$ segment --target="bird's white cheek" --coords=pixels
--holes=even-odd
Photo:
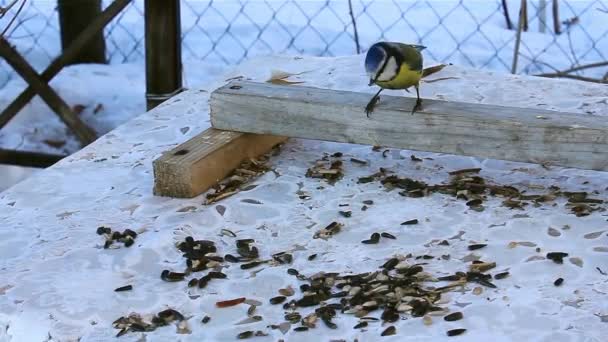
[[[388,81],[394,79],[396,75],[398,68],[397,63],[394,57],[390,57],[384,69],[380,74],[377,79],[377,81]]]

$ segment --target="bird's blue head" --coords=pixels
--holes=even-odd
[[[380,70],[386,59],[388,55],[385,49],[379,43],[375,43],[377,44],[372,45],[368,51],[365,60],[365,68],[367,73],[370,78],[370,86],[374,83]]]

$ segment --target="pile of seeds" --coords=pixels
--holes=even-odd
[[[565,197],[568,201],[566,207],[577,216],[586,216],[595,211],[606,211],[600,205],[605,202],[600,199],[590,198],[588,192],[573,192],[561,191],[559,187],[555,186],[550,187],[547,194],[529,195],[510,185],[499,185],[491,184],[479,175],[472,175],[481,172],[480,168],[459,170],[450,172],[451,179],[448,184],[441,184],[431,185],[409,178],[392,175],[385,169],[381,168],[379,172],[369,176],[359,178],[358,183],[368,183],[374,181],[380,181],[388,190],[400,189],[399,195],[416,198],[427,196],[433,193],[447,194],[466,201],[467,206],[473,210],[478,211],[484,211],[483,203],[488,195],[504,197],[502,205],[512,209],[523,209],[527,205],[539,206],[543,203],[551,202],[560,197]]]
[[[437,304],[443,293],[463,286],[468,282],[474,282],[490,288],[496,287],[490,280],[493,276],[485,273],[497,264],[475,261],[468,272],[458,272],[451,276],[436,278],[424,271],[423,264],[411,264],[404,258],[394,258],[390,259],[381,266],[381,270],[367,273],[342,275],[338,273],[317,273],[307,278],[294,269],[289,269],[288,274],[296,276],[306,282],[300,286],[301,297],[282,304],[286,312],[284,319],[292,324],[301,324],[293,331],[304,331],[316,327],[316,323],[319,319],[329,328],[334,329],[338,327],[332,320],[338,313],[351,314],[361,320],[354,328],[360,329],[376,322],[393,323],[400,319],[402,315],[408,314],[414,317],[425,317],[425,320],[431,322],[431,315],[445,315],[448,311]],[[440,287],[426,287],[425,282],[449,281],[453,283]],[[462,313],[452,313],[444,317],[446,321],[455,321],[463,318]],[[396,334],[395,326],[390,326],[380,334],[384,336]],[[271,299],[271,304],[280,304],[286,300],[285,295]],[[454,329],[447,332],[450,337],[464,333],[465,329]],[[316,307],[312,313],[304,315],[298,311],[310,307]],[[495,275],[495,279],[503,279],[508,275],[503,272]],[[371,316],[377,311],[381,312],[379,318]]]
[[[306,276],[291,267],[286,272],[303,282],[299,287],[301,293],[299,298],[287,300],[297,294],[291,286],[277,291],[279,295],[268,299],[271,305],[281,305],[285,311],[285,322],[267,326],[286,332],[295,324],[293,330],[298,332],[316,328],[318,320],[331,329],[337,328],[334,318],[339,314],[353,315],[360,320],[354,329],[362,329],[375,322],[394,323],[404,315],[423,317],[425,324],[432,324],[432,315],[445,315],[449,312],[438,304],[443,293],[460,288],[470,281],[486,287],[495,288],[492,279],[500,280],[509,276],[508,272],[496,273],[494,277],[486,272],[496,267],[494,262],[473,261],[467,272],[457,272],[452,275],[436,278],[424,270],[425,260],[435,259],[428,255],[416,256],[408,255],[404,257],[394,257],[388,260],[376,271],[357,274],[322,273]],[[226,279],[227,275],[221,272],[226,263],[240,263],[240,269],[248,269],[264,264],[283,265],[292,263],[293,255],[287,252],[275,253],[270,260],[262,260],[254,239],[237,239],[235,245],[237,255],[227,254],[220,256],[214,242],[209,240],[197,240],[189,236],[176,245],[186,260],[185,272],[162,271],[161,278],[169,282],[183,281],[191,277],[187,286],[203,288],[213,279]],[[121,335],[131,331],[150,331],[169,322],[183,320],[182,314],[166,310],[146,321],[136,314],[119,318],[114,324]],[[262,321],[262,317],[254,314],[259,302],[240,297],[215,303],[219,309],[249,303],[248,317],[241,324]],[[245,331],[238,334],[239,339],[266,335],[264,331]],[[462,313],[451,313],[444,317],[447,322],[462,319]],[[398,333],[394,326],[388,326],[380,335],[386,336]],[[332,236],[338,223],[332,223],[325,229],[325,235]],[[464,333],[465,329],[458,328],[446,332],[450,337]],[[427,286],[431,282],[451,282],[440,287]],[[485,244],[476,244],[468,246],[468,250],[484,248]],[[199,278],[192,275],[207,270],[206,275]],[[210,318],[206,316],[202,322],[208,322]],[[314,309],[306,314],[300,311]],[[379,317],[372,316],[379,311]],[[313,254],[308,259],[315,259]]]
[[[267,164],[269,157],[268,155],[253,159],[246,160],[227,177],[214,186],[213,190],[214,191],[206,195],[206,204],[210,204],[221,200],[237,193],[243,189],[248,183],[270,170],[270,168]]]
[[[343,155],[340,151],[331,155],[326,155],[319,160],[316,161],[314,166],[308,169],[305,176],[311,178],[316,178],[325,179],[329,184],[333,184],[339,180],[344,176],[343,167],[343,163],[341,159]]]
[[[115,337],[119,337],[129,332],[145,332],[154,331],[157,327],[167,326],[174,322],[178,322],[177,329],[178,333],[189,333],[189,329],[185,318],[179,311],[172,309],[166,309],[157,314],[145,318],[136,313],[131,313],[130,315],[121,317],[116,320],[112,323],[115,329],[121,329]]]
[[[106,249],[110,248],[114,242],[118,242],[123,243],[125,247],[129,247],[133,245],[134,241],[137,236],[136,232],[130,229],[125,229],[122,233],[118,231],[112,232],[111,228],[101,226],[97,228],[97,234],[104,236],[106,240],[103,248]]]

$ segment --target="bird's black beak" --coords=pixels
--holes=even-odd
[[[368,86],[372,86],[374,83],[374,79],[370,78],[370,80]]]

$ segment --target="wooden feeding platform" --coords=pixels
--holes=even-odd
[[[363,110],[372,95],[365,93],[332,90],[300,86],[238,81],[234,81],[212,92],[210,99],[211,128],[169,151],[154,161],[155,195],[178,197],[194,197],[204,192],[227,175],[244,160],[264,154],[288,137],[382,146],[403,149],[526,162],[604,171],[608,170],[608,122],[596,116],[546,110],[438,100],[424,100],[422,112],[410,113],[415,101],[413,98],[383,95],[373,114],[368,119]]]

